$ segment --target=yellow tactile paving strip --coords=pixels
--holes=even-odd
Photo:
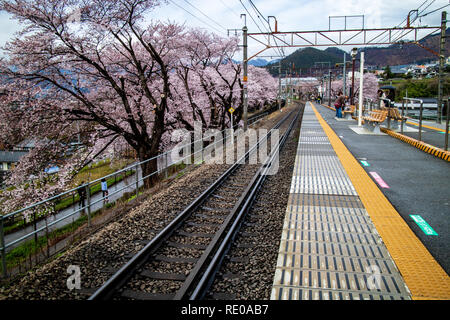
[[[312,103],[311,105],[314,111],[340,160],[378,231],[411,292],[413,299],[417,300],[428,299],[436,299],[450,300],[450,278],[428,251],[376,185],[331,128],[324,120]]]

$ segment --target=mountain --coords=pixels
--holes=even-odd
[[[262,67],[266,66],[269,62],[267,60],[263,59],[252,59],[251,61],[250,59],[249,65],[252,65],[258,67]]]
[[[281,60],[281,66],[282,70],[286,70],[293,64],[296,70],[300,69],[308,69],[314,66],[316,62],[330,62],[332,69],[336,63],[340,63],[343,59],[343,50],[340,58],[333,49],[331,52],[325,50],[321,50],[313,48],[303,48],[296,51],[290,55],[285,58]],[[270,71],[273,76],[278,76],[278,63],[273,63],[266,66]]]
[[[363,49],[365,52],[365,59],[367,64],[382,67],[395,65],[418,64],[438,60],[437,56],[425,49],[411,42],[406,42],[402,45],[398,44],[391,45],[387,47],[367,47]],[[437,52],[439,52],[440,34],[433,34],[419,41],[420,44]],[[445,55],[446,57],[450,55],[450,42],[446,40]],[[450,36],[450,29],[447,29],[446,34]]]
[[[368,47],[360,48],[359,51],[365,51],[365,63],[369,66],[377,66],[382,69],[386,66],[403,65],[421,63],[438,60],[438,57],[427,50],[411,42],[407,42],[403,44],[396,44],[385,47]],[[283,71],[289,69],[294,63],[297,73],[300,67],[302,70],[301,75],[310,74],[310,68],[314,67],[315,62],[325,62],[330,61],[332,69],[336,65],[334,64],[343,62],[344,51],[336,47],[332,47],[322,50],[307,47],[299,49],[281,61]],[[435,34],[426,37],[418,42],[421,44],[437,52],[439,51],[440,34]],[[272,63],[266,66],[274,76],[278,76],[278,63]],[[450,55],[450,41],[446,41],[445,57]],[[347,61],[351,61],[351,56],[347,52],[346,57]],[[447,31],[447,35],[450,35],[450,27]],[[329,65],[323,65],[324,68]]]
[[[324,50],[324,51],[330,54],[332,54],[336,56],[339,60],[341,64],[343,62],[343,58],[344,52],[346,55],[346,61],[351,61],[351,55],[348,53],[336,47],[330,47]]]

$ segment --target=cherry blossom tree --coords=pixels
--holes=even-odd
[[[167,145],[171,130],[182,128],[191,129],[194,121],[200,120],[207,127],[227,127],[226,114],[230,106],[242,106],[242,70],[239,64],[233,63],[232,58],[238,49],[238,38],[223,39],[207,33],[189,29],[174,23],[153,21],[145,26],[143,22],[145,13],[160,5],[158,0],[33,0],[1,0],[0,7],[26,26],[4,49],[5,57],[0,62],[0,89],[6,93],[0,96],[0,139],[13,145],[26,138],[34,138],[36,147],[22,159],[8,182],[16,187],[2,195],[15,201],[6,210],[54,195],[66,189],[68,183],[79,170],[95,159],[110,155],[113,150],[120,151],[132,147],[141,162],[154,157]],[[249,85],[249,100],[256,105],[262,100],[269,100],[275,91],[273,78],[261,70],[250,68],[249,75],[254,74],[254,82]],[[141,166],[143,175],[147,176],[156,170],[156,161],[149,161]],[[44,170],[52,165],[58,165],[61,170],[57,175],[47,175]],[[146,188],[153,182],[147,179]],[[73,143],[80,140],[82,146]],[[29,195],[28,200],[19,200]]]
[[[297,87],[300,92],[299,93],[300,96],[305,96],[303,97],[309,98],[309,96],[313,94],[317,94],[320,83],[317,79],[313,78],[309,79],[302,79],[297,83]]]
[[[222,130],[229,126],[230,116],[228,110],[232,107],[236,108],[235,117],[237,123],[242,119],[243,107],[242,102],[243,84],[241,80],[243,77],[242,66],[232,61],[238,50],[238,38],[222,39],[215,35],[204,32],[200,30],[193,29],[185,35],[188,45],[183,48],[184,54],[180,61],[180,66],[177,70],[174,82],[178,81],[180,85],[174,85],[174,104],[188,105],[190,107],[182,109],[178,108],[176,117],[179,122],[183,123],[186,128],[193,130],[193,121],[201,121],[204,128],[214,127]],[[264,102],[275,98],[278,90],[276,81],[265,69],[249,66],[249,105],[257,109],[263,106]]]
[[[8,78],[7,87],[12,88],[7,95],[7,105],[20,105],[35,137],[67,144],[73,137],[75,122],[81,131],[76,133],[109,140],[108,145],[120,138],[133,148],[141,161],[148,159],[157,154],[164,129],[164,120],[170,93],[169,72],[176,62],[175,48],[169,45],[183,33],[182,27],[169,23],[153,23],[146,27],[140,25],[144,13],[157,5],[157,1],[124,0],[118,1],[60,1],[48,0],[30,1],[1,1],[2,8],[27,26],[5,49],[9,59],[2,63],[1,70]],[[155,162],[149,162],[142,166],[143,173],[147,174],[155,169]],[[80,20],[75,22],[71,19],[75,12],[80,12]],[[39,152],[43,153],[48,144],[42,144]],[[90,153],[87,159],[96,156]]]
[[[376,100],[377,98],[377,93],[379,86],[377,78],[374,74],[370,73],[366,73],[364,76],[364,87],[363,94],[365,99],[369,99]],[[332,95],[337,95],[339,91],[343,91],[343,80],[337,80],[332,82],[331,88],[332,90]],[[355,102],[359,101],[358,100],[359,94],[359,86],[360,84],[359,79],[355,79]],[[346,83],[347,91],[346,89],[347,95],[350,95],[350,89],[352,84],[350,79]]]

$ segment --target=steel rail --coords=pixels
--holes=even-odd
[[[110,278],[92,295],[87,300],[106,300],[111,299],[118,289],[128,282],[138,269],[148,262],[150,258],[182,225],[209,197],[215,191],[243,164],[243,159],[247,159],[255,150],[259,145],[263,141],[276,129],[280,127],[292,114],[292,112],[286,116],[268,133],[239,160],[237,161],[198,197],[173,220],[139,252],[129,261],[123,266]]]
[[[258,171],[253,178],[246,190],[242,195],[235,207],[227,222],[219,232],[222,232],[216,236],[224,240],[214,243],[215,247],[219,246],[218,250],[211,248],[210,252],[204,252],[205,260],[208,253],[210,262],[209,264],[198,269],[195,275],[191,271],[192,281],[195,285],[192,294],[183,296],[179,295],[174,298],[179,299],[187,298],[190,300],[196,300],[203,299],[213,281],[239,230],[247,213],[251,207],[258,192],[265,180],[275,158],[287,140],[300,116],[301,110],[291,122],[288,129],[281,138],[275,150],[273,150],[263,166]],[[202,277],[198,280],[195,280],[195,277]]]

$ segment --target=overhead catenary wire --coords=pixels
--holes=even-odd
[[[391,35],[391,39],[395,37],[399,37],[397,39],[402,37],[405,30],[401,30],[399,31],[394,31]],[[395,27],[395,28],[399,28],[404,27],[403,24],[407,22],[408,18],[407,16],[403,21],[396,26]],[[380,40],[381,42],[389,40],[389,33]],[[418,11],[422,6],[426,4],[429,0],[425,0],[416,10]],[[401,35],[400,36],[400,37],[397,36]]]
[[[185,8],[182,7],[172,0],[167,0],[171,3],[184,11],[198,20],[209,27],[209,28],[213,29],[220,34],[228,34],[225,32],[220,30],[208,23],[201,19],[197,16]]]
[[[242,1],[243,0],[239,0],[241,4],[247,13],[261,33],[264,33],[257,22],[255,20]]]
[[[272,31],[268,20],[266,20],[258,8],[256,7],[252,1],[249,1],[249,2],[256,14],[259,19],[265,21],[261,21],[263,25],[266,30],[266,32],[262,31],[262,30],[256,22],[252,15],[251,14],[241,0],[239,0],[242,5],[253,21],[260,31],[262,33],[267,33],[267,39],[268,41],[272,32]],[[284,54],[283,54],[278,46],[278,44],[275,37],[274,38],[274,39],[278,53],[278,55],[282,58],[284,58]],[[265,26],[265,22],[269,25],[269,29]]]
[[[268,19],[265,19],[264,16],[256,6],[253,2],[254,1],[250,0],[249,1],[251,5],[254,9],[255,10],[256,10],[258,14],[258,17],[261,16],[263,20],[264,18],[265,22],[269,24],[269,23]]]
[[[206,14],[202,11],[192,4],[187,0],[184,0],[187,4],[199,12],[205,17],[209,20],[211,21],[219,27],[227,31],[227,28],[226,28],[218,23],[218,22],[211,18]]]
[[[405,31],[406,30],[402,30],[398,31],[394,31],[394,32],[391,36],[391,38],[396,37],[398,39],[402,37]],[[395,27],[397,28],[404,27],[403,24],[407,22],[408,18],[407,16],[400,24]],[[426,0],[416,9],[414,9],[418,12],[422,6],[423,6],[430,0]],[[412,21],[409,23],[414,23],[417,18],[417,17]],[[397,36],[401,35],[400,36],[400,37]],[[434,1],[436,0],[432,0]],[[387,36],[388,38],[388,35]]]
[[[418,15],[421,14],[431,6],[436,0],[432,0],[419,14],[418,12]]]
[[[403,37],[404,34],[406,30],[397,30],[399,31],[394,31],[391,35],[391,39],[395,38],[397,40],[396,41]],[[395,28],[402,28],[406,26],[407,25],[403,26],[402,25],[407,22],[408,18],[407,16],[402,22],[398,24]],[[429,0],[425,0],[416,10],[417,10],[417,12],[425,5],[426,5]],[[380,40],[381,42],[389,40],[389,33],[387,33],[386,36],[385,36]],[[435,0],[431,0],[433,1],[424,9],[425,11],[429,6],[435,2]],[[410,22],[411,24],[415,22],[417,18],[416,16],[414,20]]]
[[[270,32],[266,25],[266,22],[268,25],[268,21],[267,21],[263,18],[261,18],[262,15],[257,8],[253,5],[251,1],[249,1],[256,15],[261,22],[264,28],[267,32]]]
[[[416,10],[418,11],[417,15],[413,20],[411,23],[414,23],[416,20],[429,15],[430,14],[434,13],[447,7],[450,6],[450,4],[448,4],[439,8],[438,8],[426,13],[423,13],[437,0],[433,0],[423,9],[419,12],[420,7]],[[395,41],[398,41],[402,36],[401,34]],[[401,31],[403,32],[407,31],[405,30]],[[429,0],[425,1],[427,2]]]
[[[419,17],[419,18],[424,17],[435,12],[443,9],[449,6],[450,6],[450,4],[448,4],[444,6],[429,12],[424,14],[420,16]]]
[[[237,16],[240,17],[239,13],[236,12],[233,8],[228,6],[223,0],[220,0],[221,3],[231,12]]]
[[[241,4],[253,22],[262,34],[266,34],[267,40],[268,42],[269,40],[270,34],[265,33],[267,32],[262,31],[261,27],[259,25],[255,20],[250,12],[247,8],[242,1],[243,0],[239,0]]]
[[[271,30],[270,24],[268,19],[266,20],[261,12],[256,6],[253,2],[254,1],[249,0],[249,2],[251,5],[257,16],[261,21],[264,27],[268,34],[272,33],[272,28]],[[284,56],[284,54],[283,54],[278,46],[278,43],[275,37],[274,36],[274,41],[277,47],[276,48],[280,57],[283,58]],[[269,28],[266,27],[266,22]]]

